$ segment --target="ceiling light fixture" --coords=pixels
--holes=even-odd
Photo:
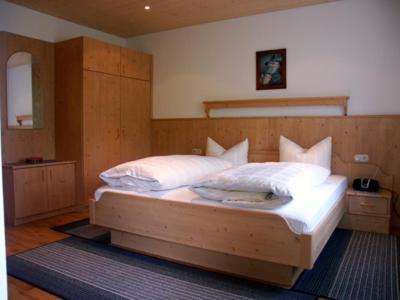
[[[145,10],[150,10],[150,6],[147,5],[145,6],[144,7]]]

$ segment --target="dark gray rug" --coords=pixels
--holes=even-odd
[[[399,282],[400,256],[400,241],[397,236],[356,231],[341,230],[337,229],[334,233],[315,264],[312,270],[304,271],[293,290],[306,292],[336,299],[400,299]]]
[[[53,243],[19,254],[9,257],[7,261],[9,274],[52,293],[65,299],[147,299],[151,300],[160,299],[204,300],[241,299],[317,299],[317,297],[299,292],[291,291],[198,269],[131,252],[100,243],[75,237],[71,237],[64,240]]]
[[[400,299],[399,282],[400,258],[400,240],[395,236],[337,229],[334,233],[315,264],[314,268],[303,273],[292,290],[301,294],[291,294],[287,291],[261,285],[268,290],[268,297],[280,299],[292,299],[291,296],[301,297],[309,295],[315,295],[333,299]],[[56,230],[91,240],[99,241],[105,244],[109,243],[109,230],[89,223],[87,219],[53,228]],[[201,272],[203,279],[207,282],[216,276],[220,280],[220,275],[170,263],[138,254],[128,252],[104,245],[97,247],[105,247],[102,251],[113,253],[124,253],[124,255],[153,262],[157,265],[168,266],[172,269],[187,270],[193,270],[194,273]],[[91,245],[91,242],[78,239],[69,239],[59,243],[68,243],[76,245]],[[22,277],[28,269],[35,269],[34,262],[29,262],[26,270],[22,268],[15,271],[14,276]],[[239,288],[253,284],[243,280],[230,278],[228,282],[234,282]],[[21,257],[10,258],[11,267],[17,262],[21,266]],[[46,285],[40,282],[36,284],[46,289]],[[94,266],[88,265],[87,270],[97,266],[94,262]],[[192,271],[184,271],[191,275]],[[27,281],[30,282],[29,275]]]

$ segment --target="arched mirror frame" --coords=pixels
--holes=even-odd
[[[29,51],[15,51],[7,60],[6,68],[7,72],[6,71],[7,90],[6,95],[7,99],[6,104],[6,120],[7,128],[12,130],[29,129],[39,129],[44,127],[43,108],[43,93],[41,79],[41,69],[40,65],[35,58]],[[31,81],[32,109],[31,126],[24,126],[24,122],[30,118],[24,115],[20,115],[20,119],[18,122],[19,126],[13,125],[10,126],[9,117],[9,90],[8,92],[9,82],[8,69],[10,60],[19,53],[25,53],[30,55],[31,59]]]

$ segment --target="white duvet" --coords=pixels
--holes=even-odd
[[[232,167],[232,163],[219,158],[194,155],[169,155],[167,156],[157,156],[149,157],[121,164],[101,173],[99,177],[111,187],[123,187],[126,189],[141,191],[160,190],[165,190],[187,185],[191,185],[216,172]]]
[[[275,207],[288,201],[293,197],[306,191],[324,182],[331,172],[325,168],[311,164],[286,162],[282,163],[278,162],[269,162],[267,163],[251,163],[238,167],[229,169],[215,174],[203,181],[192,186],[191,190],[198,194],[203,198],[225,202],[244,203],[257,203],[264,202],[264,207]]]

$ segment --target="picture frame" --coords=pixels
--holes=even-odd
[[[275,50],[256,51],[256,90],[282,89],[286,89],[287,85],[286,78],[286,49],[273,49]]]

